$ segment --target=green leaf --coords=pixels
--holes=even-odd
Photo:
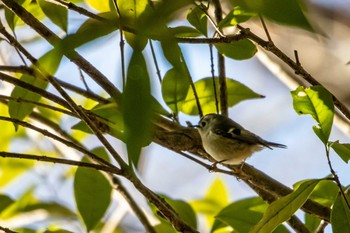
[[[348,162],[350,159],[350,144],[348,143],[340,143],[337,141],[330,144],[333,149],[345,163],[349,163]]]
[[[178,233],[178,231],[177,231],[168,223],[164,221],[161,221],[161,223],[155,226],[154,229],[157,233]]]
[[[123,93],[122,104],[123,109],[122,113],[125,126],[125,130],[127,149],[130,163],[137,165],[142,147],[150,143],[151,139],[153,111],[150,81],[146,63],[142,54],[140,51],[134,51],[133,53],[128,67],[126,85],[125,89]]]
[[[197,228],[197,222],[196,215],[191,206],[186,202],[182,200],[176,200],[168,198],[166,198],[166,200],[174,209],[179,215],[180,219],[184,220],[188,225],[195,229]]]
[[[324,206],[331,207],[333,204],[338,193],[339,189],[335,182],[331,180],[321,180],[317,185],[309,198],[314,201]]]
[[[309,180],[302,183],[295,191],[290,194],[279,199],[270,204],[260,222],[251,229],[250,233],[260,233],[271,232],[279,225],[290,218],[306,201],[316,186],[321,180]]]
[[[3,211],[9,206],[14,203],[14,199],[13,201],[10,197],[6,196],[8,195],[0,194],[0,214]]]
[[[59,65],[62,58],[62,54],[57,50],[53,49],[41,57],[38,61],[37,67],[38,67],[51,75],[55,73]],[[9,113],[11,117],[17,119],[22,120],[33,111],[35,105],[33,104],[23,102],[19,102],[15,100],[11,100],[9,103]],[[33,101],[38,102],[41,97],[40,95],[27,89],[21,88],[23,87],[16,86],[11,93],[11,97]],[[38,71],[35,72],[35,77],[28,74],[22,75],[20,79],[25,82],[42,89],[46,88],[48,83],[44,76]],[[17,131],[17,126],[15,126],[15,127]]]
[[[122,113],[119,106],[114,102],[106,104],[99,104],[90,110],[95,116],[95,122],[99,127],[102,132],[107,133],[125,142],[125,128]],[[72,127],[72,129],[76,129],[88,133],[92,133],[92,132],[85,122],[81,121]]]
[[[121,16],[120,19],[121,24],[127,24],[127,26],[135,28],[139,19],[140,15],[144,14],[148,14],[149,4],[147,0],[129,1],[131,0],[117,0],[118,8]],[[137,50],[142,51],[145,47],[147,44],[147,38],[141,35],[126,32],[125,35],[126,40],[131,47],[135,50]]]
[[[218,232],[219,228],[220,230],[224,229],[228,226],[232,227],[235,230],[230,232],[248,232],[256,224],[257,224],[265,212],[268,206],[260,197],[253,197],[234,202],[224,208],[217,214],[216,219],[212,227],[211,232]],[[281,225],[276,228],[273,232],[276,233],[289,233],[285,226]]]
[[[90,7],[100,12],[108,12],[112,10],[110,9],[115,9],[110,7],[113,6],[113,0],[97,0],[99,1],[93,0],[84,0]]]
[[[177,114],[181,108],[182,104],[185,99],[187,95],[188,90],[190,86],[189,78],[185,70],[185,68],[181,69],[181,67],[179,68],[173,68],[167,71],[162,81],[162,95],[165,102],[173,112]]]
[[[40,21],[45,18],[45,15],[41,9],[35,1],[29,0],[16,0],[16,2],[20,5],[27,11],[34,16],[35,16],[36,19]],[[10,27],[12,31],[14,31],[16,27],[28,25],[22,21],[19,17],[10,10],[5,7],[5,14],[6,20]]]
[[[237,60],[241,60],[248,59],[254,56],[257,51],[256,47],[251,41],[247,39],[243,39],[243,40],[231,42],[231,43],[220,43],[215,44],[215,46],[221,55]]]
[[[81,216],[88,231],[92,230],[99,221],[101,220],[110,204],[112,188],[109,182],[104,175],[100,172],[96,170],[88,168],[79,167],[76,172],[74,179],[74,194],[76,202],[77,208]]]
[[[46,0],[39,0],[37,1],[42,10],[45,14],[50,20],[64,31],[67,32],[68,11],[67,8],[51,3]]]
[[[305,213],[305,223],[306,227],[311,231],[309,232],[316,232],[316,231],[319,226],[321,222],[321,220],[315,216],[307,213]]]
[[[335,202],[332,209],[331,216],[332,229],[333,233],[337,233],[350,232],[350,210],[346,203],[346,202],[343,196],[339,193]],[[349,203],[350,200],[349,195],[347,194],[346,193],[346,197]]]
[[[232,0],[234,6],[238,6],[242,9],[247,12],[251,12],[257,14],[259,14],[265,17],[274,22],[287,25],[299,27],[306,30],[313,31],[312,27],[305,15],[305,11],[304,2],[301,0],[286,0],[282,1],[268,0]]]
[[[315,119],[318,124],[318,127],[313,127],[314,131],[324,144],[326,145],[328,141],[331,131],[333,122],[334,112],[334,106],[331,94],[321,86],[314,86],[310,88],[305,88],[301,86],[296,89],[296,90],[291,92],[293,99],[293,106],[295,110],[299,115],[304,114],[309,114]]]
[[[227,27],[230,26],[234,26],[240,23],[244,22],[248,20],[252,17],[256,15],[256,14],[252,12],[248,12],[240,6],[235,6],[226,16],[223,20],[219,22],[218,27],[221,28]]]
[[[179,27],[168,28],[169,33],[174,36],[177,37],[196,37],[201,36],[201,33],[196,29],[191,27],[185,26],[177,26]]]
[[[165,57],[169,62],[171,64],[175,67],[181,70],[182,66],[183,66],[181,49],[180,48],[177,42],[172,38],[168,38],[161,41],[162,50]]]
[[[213,86],[213,78],[205,78],[200,80],[199,80],[194,83],[198,96],[200,104],[202,108],[203,114],[211,113],[216,112],[215,101],[215,94]],[[263,98],[263,96],[258,94],[254,92],[246,86],[239,82],[228,78],[226,79],[228,98],[228,105],[230,108],[241,101],[254,98]],[[198,111],[196,101],[193,92],[192,88],[190,88],[186,98],[182,105],[181,112],[191,115],[198,115]],[[216,88],[216,92],[218,96],[219,90],[218,78],[215,78]],[[219,102],[219,96],[218,99]]]
[[[216,220],[211,231],[212,233],[215,230],[219,229],[228,225],[232,227],[239,232],[249,232],[249,229],[257,223],[262,216],[262,210],[266,209],[266,204],[261,198],[255,197],[254,198],[250,198],[237,201],[232,203],[224,208],[219,212],[215,218]]]
[[[90,18],[83,23],[75,33],[67,35],[62,41],[61,45],[61,49],[65,50],[65,54],[69,54],[71,50],[72,50],[89,42],[107,35],[119,29],[119,19],[115,10],[110,12],[102,13],[97,15],[105,19],[105,20],[101,21],[94,19]]]
[[[205,13],[199,7],[195,7],[195,8],[189,10],[187,17],[188,22],[192,25],[200,32],[205,36],[207,36],[207,17]]]

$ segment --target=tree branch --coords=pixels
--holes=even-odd
[[[18,153],[4,152],[0,151],[0,157],[7,158],[25,159],[32,160],[38,160],[36,161],[55,163],[69,165],[90,168],[118,175],[121,175],[122,173],[120,169],[114,167],[97,164],[90,163],[78,161],[71,160],[67,159],[57,158],[41,155]]]
[[[20,18],[29,26],[33,29],[54,47],[57,47],[63,44],[63,41],[55,34],[37,19],[15,1],[11,0],[2,0],[3,4],[12,11]],[[112,97],[119,101],[121,95],[117,88],[98,70],[85,59],[78,53],[73,49],[69,49],[67,50],[63,50],[64,54],[68,58],[79,67],[93,79],[100,86]],[[7,33],[3,26],[4,25],[0,25],[0,32],[5,35]]]

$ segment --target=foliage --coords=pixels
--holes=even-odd
[[[300,0],[274,1],[270,0],[192,1],[188,0],[170,1],[89,0],[61,1],[2,0],[5,23],[0,29],[2,37],[1,46],[5,44],[18,53],[20,66],[8,59],[8,64],[1,66],[0,78],[6,84],[11,84],[11,94],[0,96],[0,122],[1,127],[0,164],[0,216],[2,228],[6,228],[6,223],[21,216],[33,218],[32,224],[11,226],[11,230],[22,232],[71,232],[64,227],[73,220],[69,230],[75,231],[74,225],[89,232],[119,232],[128,231],[122,223],[109,230],[114,221],[112,216],[122,207],[116,193],[121,194],[147,232],[195,232],[204,228],[213,232],[290,232],[284,224],[289,223],[292,227],[312,231],[326,223],[330,223],[334,233],[350,230],[350,216],[349,195],[340,182],[330,160],[330,148],[334,150],[346,164],[350,158],[350,144],[330,140],[335,109],[343,109],[341,105],[329,91],[321,85],[301,86],[291,92],[294,110],[300,115],[310,115],[318,123],[312,129],[323,144],[331,175],[323,179],[308,179],[296,183],[292,190],[248,165],[230,166],[215,171],[235,176],[252,187],[259,196],[231,201],[224,180],[216,179],[201,198],[190,200],[157,194],[142,183],[141,160],[148,160],[147,156],[141,157],[143,148],[154,142],[180,154],[188,152],[206,159],[195,129],[181,126],[181,117],[190,115],[199,117],[208,113],[224,113],[242,101],[264,97],[242,83],[225,75],[225,59],[233,59],[239,62],[254,57],[259,47],[270,51],[278,56],[282,53],[271,41],[266,41],[240,24],[265,19],[281,25],[314,32],[304,3]],[[54,201],[41,198],[42,186],[19,187],[20,193],[14,196],[8,185],[27,181],[41,166],[49,172],[60,174],[54,186],[70,186],[67,196],[75,201],[73,207],[64,201]],[[99,43],[107,43],[110,38],[120,41],[120,48],[114,49],[120,53],[118,83],[108,78],[80,53],[86,50],[93,51],[98,49]],[[181,44],[207,44],[209,53],[216,52],[219,59],[218,74],[212,73],[200,78],[193,77],[186,52]],[[59,75],[68,63],[78,67],[85,89],[74,84],[75,74],[62,81]],[[303,77],[310,76],[301,65],[286,56],[282,60]],[[46,48],[40,56],[25,45],[27,37]],[[133,196],[137,189],[150,206],[146,207]],[[301,210],[305,211],[305,221],[298,220],[295,213]],[[167,70],[162,76],[159,68],[159,63],[166,64]],[[88,143],[94,140],[102,147],[94,148]],[[112,142],[117,142],[125,146],[127,150],[114,146]],[[195,158],[190,158],[207,168],[214,169]],[[199,216],[205,216],[205,226],[200,225]],[[234,34],[225,34],[233,28],[237,29]],[[210,56],[211,64],[214,70],[213,54]],[[90,78],[94,81],[93,85],[85,81]],[[79,17],[81,24],[77,24],[75,17]],[[151,223],[150,219],[157,219],[156,223]],[[28,27],[34,30],[28,33]],[[20,145],[24,141],[28,146]]]

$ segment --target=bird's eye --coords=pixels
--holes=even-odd
[[[203,120],[200,124],[201,127],[205,127],[206,126],[206,122],[204,121]]]

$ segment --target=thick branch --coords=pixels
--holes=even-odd
[[[204,150],[202,146],[200,137],[196,129],[180,126],[161,117],[156,124],[162,129],[156,131],[154,137],[154,141],[159,144],[174,151],[188,151],[200,157],[208,160],[212,162],[215,162]],[[231,170],[240,172],[232,172],[235,176],[246,183],[255,190],[259,190],[270,195],[269,198],[276,199],[292,192],[292,189],[291,189],[260,171],[245,163],[243,167],[239,166],[226,166]],[[330,220],[330,209],[319,204],[309,199],[302,208],[304,211],[317,216],[329,222]]]

